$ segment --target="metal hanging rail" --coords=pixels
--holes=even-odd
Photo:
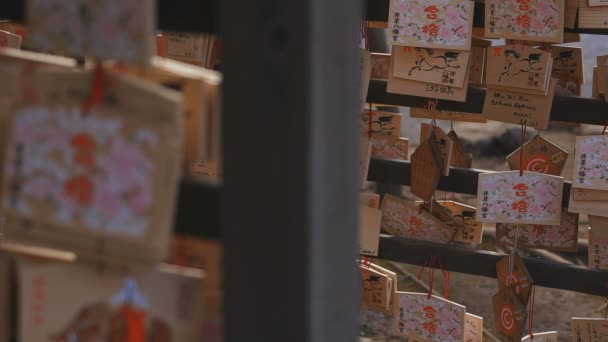
[[[378,258],[398,262],[422,266],[433,257],[438,257],[444,270],[494,278],[496,277],[496,264],[505,254],[453,245],[441,244],[390,236],[382,235],[380,239],[380,245]],[[588,268],[583,266],[555,262],[537,258],[522,257],[532,279],[536,285],[552,288],[572,291],[605,297],[608,293],[608,271]]]
[[[550,117],[551,120],[565,122],[598,125],[604,126],[608,120],[608,103],[601,99],[596,99],[580,97],[554,96]],[[427,104],[428,98],[406,95],[389,93],[386,91],[387,81],[371,80],[369,87],[367,101],[376,104],[380,104],[424,108]],[[485,97],[486,90],[481,88],[469,87],[466,102],[461,102],[442,100],[438,102],[437,109],[473,113],[482,113]]]

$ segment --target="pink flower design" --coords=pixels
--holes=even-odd
[[[40,175],[32,178],[27,179],[23,186],[23,190],[24,194],[32,197],[32,198],[40,200],[51,194],[53,187],[54,183],[48,176],[44,175]]]
[[[122,204],[120,198],[120,193],[115,193],[109,190],[108,187],[99,187],[95,192],[94,197],[94,201],[93,205],[95,209],[99,211],[101,215],[107,218],[112,217],[120,209]]]

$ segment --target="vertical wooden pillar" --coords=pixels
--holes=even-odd
[[[221,0],[224,74],[223,104],[224,193],[223,202],[225,289],[225,342],[260,341],[307,341],[322,342],[353,341],[358,332],[359,282],[355,260],[357,256],[357,161],[359,62],[358,42],[361,8],[360,0],[314,0],[282,1]]]

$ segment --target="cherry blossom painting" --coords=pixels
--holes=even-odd
[[[370,140],[372,144],[371,157],[378,157],[401,160],[408,160],[408,150],[409,140],[406,138],[400,138],[375,135]]]
[[[485,22],[487,23],[485,27],[485,36],[489,38],[506,38],[522,40],[529,40],[539,42],[554,42],[559,43],[563,41],[564,18],[564,0],[520,0],[516,1],[498,0],[487,0],[485,8]]]
[[[155,30],[154,25],[155,17],[153,0],[123,0],[119,1],[107,0],[33,0],[28,2],[27,11],[29,33],[28,38],[30,46],[42,51],[77,56],[92,56],[103,59],[113,59],[128,63],[148,64],[153,54]]]
[[[381,206],[382,214],[382,221],[381,228],[392,235],[433,242],[446,243],[451,241],[456,233],[456,229],[445,224],[425,210],[421,210],[415,203],[386,194],[383,198]]]
[[[159,133],[154,129],[135,126],[115,116],[86,115],[78,109],[27,106],[15,113],[13,124],[14,133],[9,143],[10,156],[5,170],[9,183],[3,205],[20,215],[70,226],[85,227],[91,231],[102,230],[106,232],[135,237],[143,235],[150,226],[159,169],[154,154],[161,143]]]
[[[574,165],[573,188],[579,188],[602,190],[608,190],[608,135],[596,135],[594,136],[577,136],[576,143]]]
[[[473,19],[474,2],[467,0],[391,0],[390,4],[387,35],[389,44],[405,46],[465,50],[470,50]]]
[[[397,333],[400,336],[407,337],[415,340],[420,339],[426,341],[449,342],[463,341],[464,331],[466,308],[463,306],[433,295],[429,298],[427,293],[397,292],[398,304],[398,311],[396,319],[398,320]]]
[[[496,239],[497,245],[502,246],[513,247],[517,241],[517,247],[522,248],[533,248],[544,249],[553,251],[574,252],[577,250],[578,242],[578,214],[574,213],[569,213],[565,210],[562,212],[560,225],[555,226],[519,224],[506,224],[500,223],[496,224]]]
[[[520,171],[509,171],[507,172],[483,173],[479,174],[478,191],[477,221],[485,222],[504,223],[529,224],[560,225],[563,188],[563,178],[556,176],[526,171],[520,176]]]

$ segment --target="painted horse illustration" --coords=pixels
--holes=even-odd
[[[394,129],[395,129],[395,124],[393,120],[393,116],[389,115],[380,115],[371,122],[371,133],[388,133]],[[369,117],[365,115],[362,115],[362,120],[365,125],[369,124]]]
[[[499,76],[498,80],[501,81],[505,78],[520,75],[518,74],[527,73],[533,71],[537,71],[542,69],[542,67],[537,65],[540,61],[542,54],[536,53],[531,53],[525,58],[520,59],[521,55],[516,51],[511,49],[507,49],[504,53],[506,65],[504,66],[504,70]]]
[[[568,51],[564,51],[560,52],[558,57],[554,58],[553,71],[560,72],[574,72],[577,65],[576,61],[573,57],[574,50],[570,50]]]
[[[451,51],[447,51],[440,55],[433,56],[435,52],[431,49],[416,48],[416,66],[412,67],[407,74],[411,76],[414,71],[428,72],[429,71],[439,71],[460,69],[461,66],[456,64],[459,60],[460,52]],[[425,56],[424,50],[428,56]]]

